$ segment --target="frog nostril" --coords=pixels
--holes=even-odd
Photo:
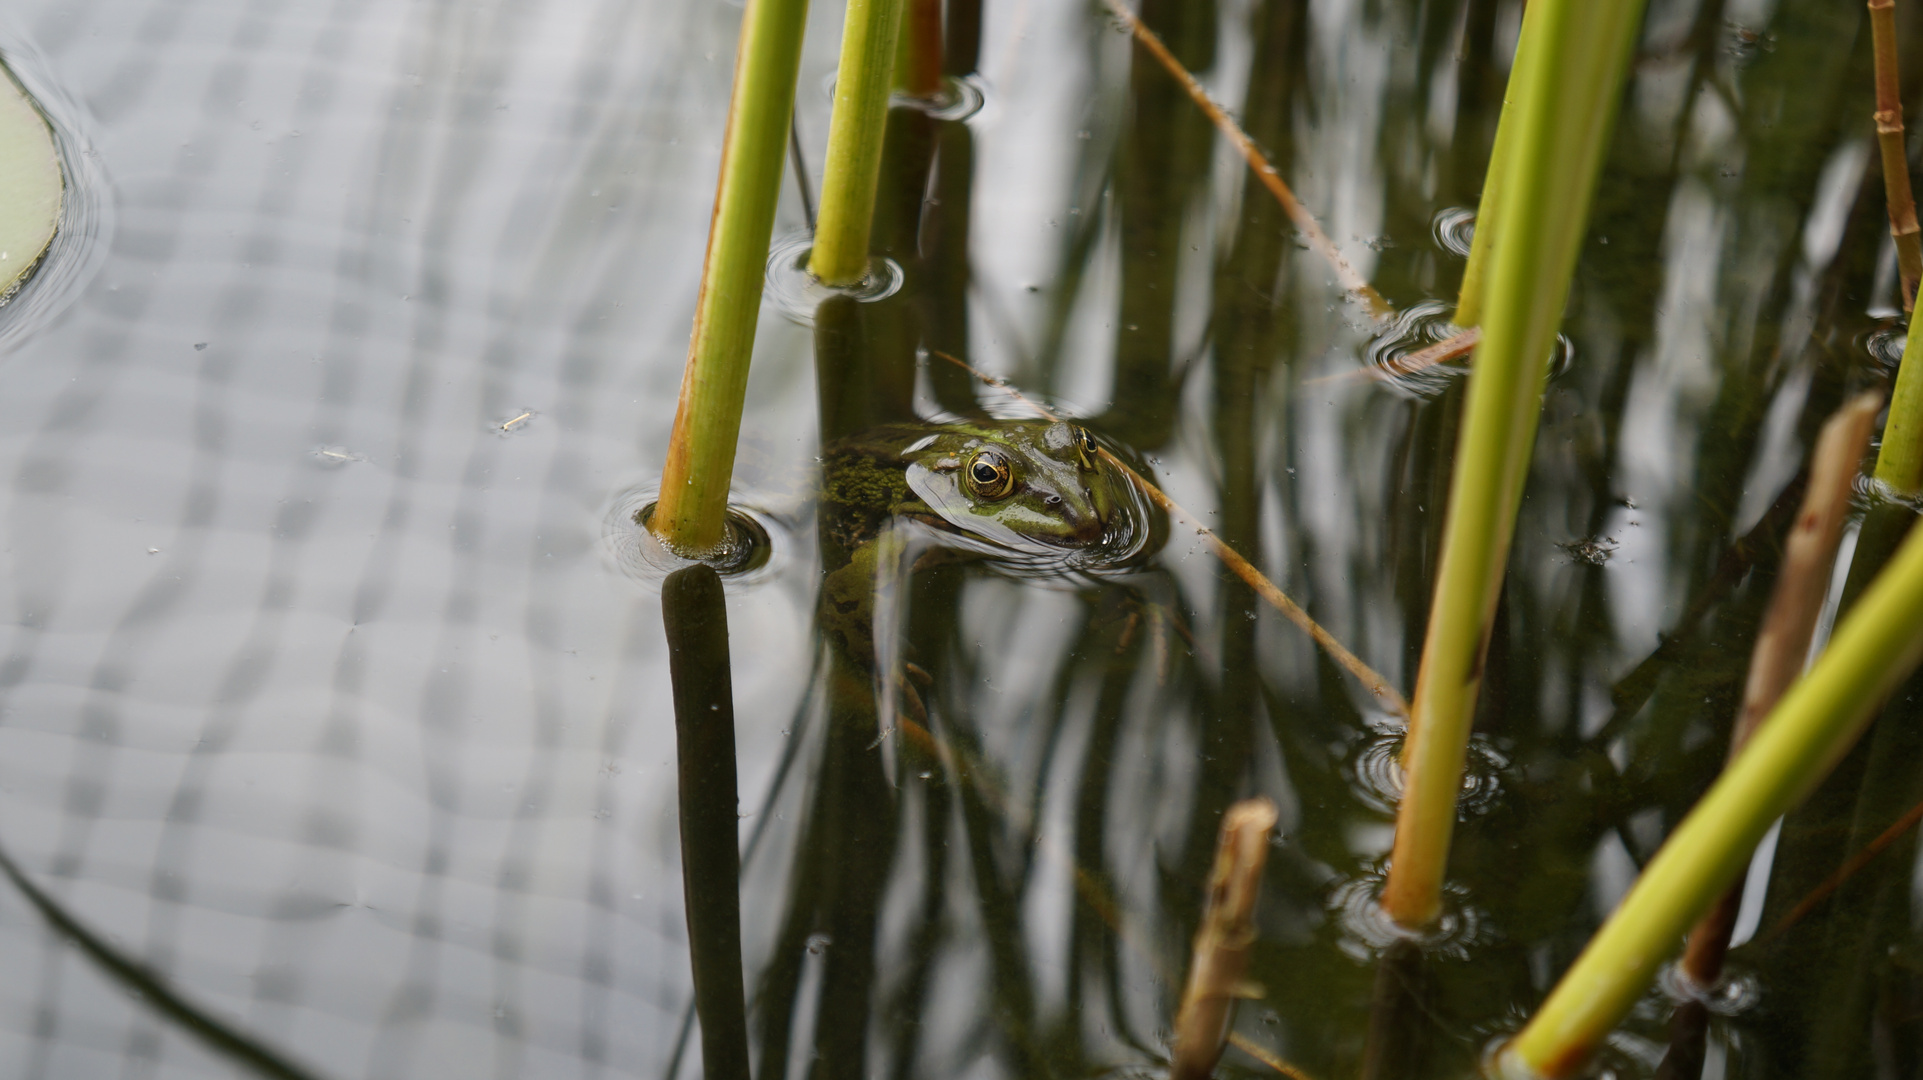
[[[1050,506],[1055,506],[1060,505],[1063,501],[1062,497],[1058,494],[1052,494],[1045,497],[1045,503]]]

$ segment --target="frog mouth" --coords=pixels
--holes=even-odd
[[[1106,530],[1106,517],[1087,497],[1072,502],[1062,494],[1060,489],[1052,490],[1043,489],[1039,494],[1046,513],[1051,517],[1060,531],[1036,531],[1032,538],[1045,546],[1059,548],[1081,548],[1099,541]]]
[[[1107,516],[1092,509],[1063,509],[1061,513],[1061,520],[1068,530],[1059,536],[1039,536],[1035,538],[1052,547],[1065,548],[1081,548],[1100,543],[1106,535],[1108,525]]]

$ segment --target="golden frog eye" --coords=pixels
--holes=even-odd
[[[1093,469],[1098,456],[1098,447],[1092,436],[1086,429],[1078,427],[1074,430],[1076,434],[1076,444],[1081,466],[1086,469]]]
[[[968,488],[975,497],[987,501],[995,501],[1007,497],[1014,490],[1014,477],[1007,463],[999,453],[984,450],[976,454],[966,468],[965,475]]]

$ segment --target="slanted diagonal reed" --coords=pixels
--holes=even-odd
[[[1130,479],[1143,493],[1166,512],[1191,526],[1229,569],[1303,631],[1364,686],[1385,710],[1397,716],[1408,716],[1408,703],[1390,682],[1345,647],[1237,551],[1138,472],[1104,448],[1100,455]],[[993,378],[956,357],[938,351],[933,354],[964,369],[989,386],[993,386],[1049,418],[1059,419],[1057,414],[1021,394],[1001,380]]]

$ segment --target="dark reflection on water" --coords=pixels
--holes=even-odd
[[[1806,445],[1844,394],[1889,376],[1894,280],[1870,135],[1867,47],[1860,4],[1653,3],[1564,327],[1570,361],[1550,385],[1478,719],[1476,783],[1450,863],[1455,931],[1425,947],[1370,922],[1368,901],[1388,848],[1394,720],[1179,527],[1125,574],[1043,580],[932,558],[893,580],[888,630],[867,653],[825,612],[824,578],[861,556],[809,511],[820,446],[888,422],[984,422],[1007,398],[932,354],[963,356],[1126,450],[1367,662],[1409,690],[1431,585],[1463,380],[1397,387],[1366,376],[1389,333],[1349,303],[1171,80],[1081,5],[950,2],[946,67],[987,99],[973,115],[896,110],[875,237],[901,288],[869,304],[829,300],[805,327],[764,312],[738,483],[778,533],[766,568],[726,586],[741,804],[741,957],[756,1076],[1063,1076],[1158,1067],[1221,809],[1257,791],[1282,807],[1241,1034],[1316,1075],[1461,1075],[1533,1006],[1717,768]],[[55,263],[74,293],[17,335],[0,308],[0,472],[9,477],[0,555],[0,845],[61,910],[222,1025],[326,1076],[696,1075],[677,736],[658,584],[624,572],[617,538],[660,465],[692,312],[739,7],[664,3],[26,3],[0,36],[97,170],[99,223]],[[1425,339],[1454,295],[1464,223],[1445,212],[1476,205],[1520,5],[1508,0],[1403,0],[1367,5],[1146,2],[1143,16],[1238,116],[1343,249]],[[1915,843],[1907,838],[1799,927],[1735,949],[1754,998],[1705,1015],[1707,1061],[1724,1076],[1909,1075],[1923,1054],[1912,903]],[[67,943],[17,890],[0,899],[0,1073],[39,1077],[224,1075],[239,1067]],[[1768,926],[1918,797],[1911,687],[1834,779],[1784,824],[1738,940]],[[1669,1036],[1670,999],[1655,990],[1610,1048],[1619,1075],[1653,1076]],[[815,10],[803,86],[831,73],[839,7]],[[803,92],[800,122],[817,170],[827,101]],[[804,226],[791,193],[778,230]]]

